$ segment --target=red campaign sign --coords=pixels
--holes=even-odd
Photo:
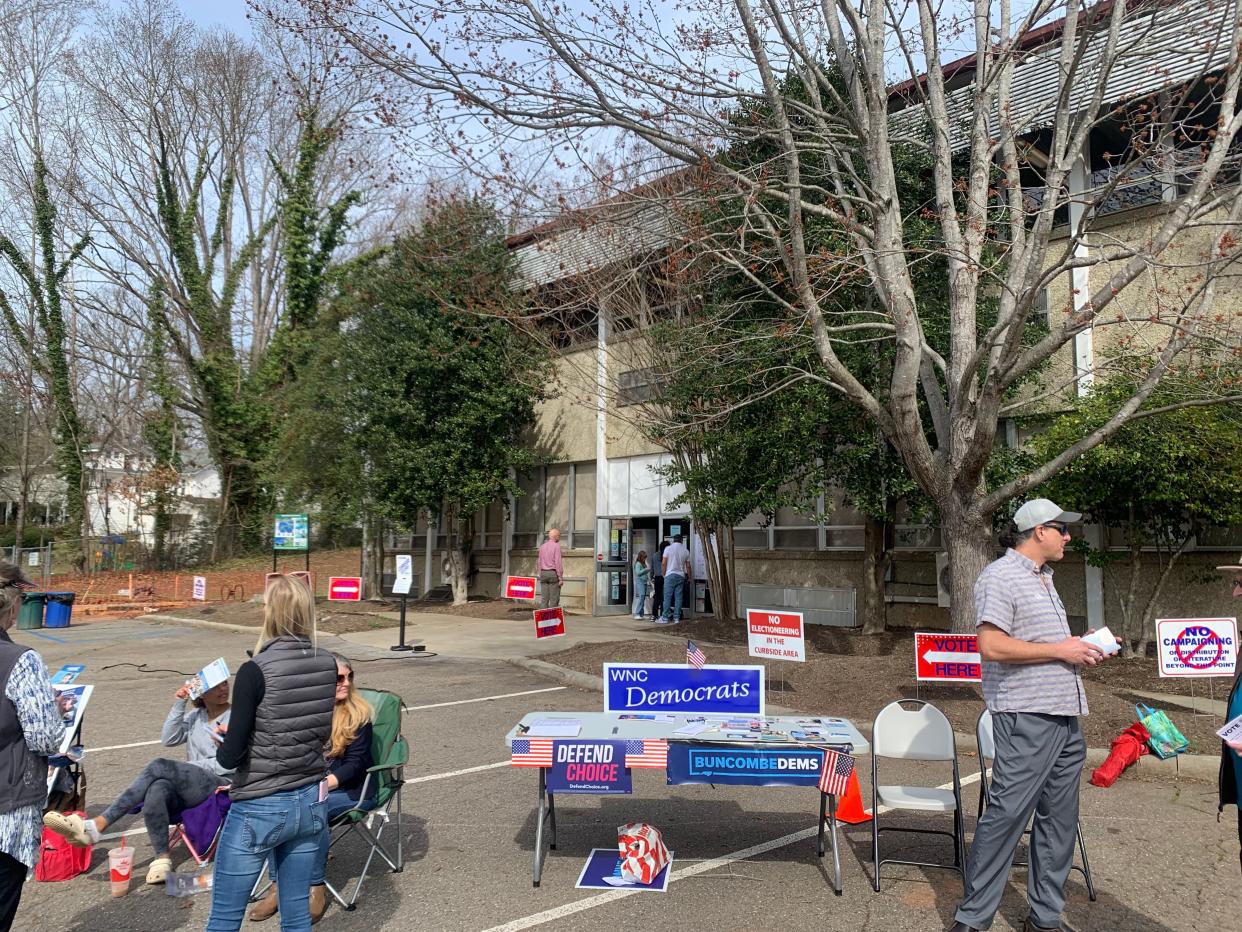
[[[328,599],[332,601],[361,601],[361,577],[329,577]]]
[[[564,614],[561,607],[534,610],[535,632],[537,638],[565,635]]]
[[[976,635],[959,635],[943,633],[915,633],[916,677],[918,681],[981,682],[981,662]]]
[[[504,597],[508,599],[529,600],[535,600],[536,582],[536,577],[508,576],[506,582]]]

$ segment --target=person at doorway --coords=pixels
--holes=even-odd
[[[563,581],[563,564],[559,529],[553,527],[548,530],[546,539],[539,548],[537,570],[541,587],[541,608],[559,607],[560,592]]]
[[[660,617],[663,606],[664,581],[663,572],[663,555],[670,542],[666,537],[659,545],[651,562],[651,579],[653,592],[651,617],[653,621]]]
[[[639,550],[633,568],[635,598],[633,605],[633,619],[638,620],[644,618],[644,608],[647,595],[650,576],[650,570],[648,566],[648,556],[645,550]]]
[[[1018,508],[1006,539],[1007,552],[984,569],[975,584],[976,625],[985,700],[994,724],[995,754],[987,806],[978,823],[966,869],[965,896],[949,932],[976,932],[990,927],[1008,881],[1016,847],[1031,821],[1028,896],[1030,911],[1023,926],[1024,932],[1062,932],[1071,928],[1060,918],[1065,904],[1064,886],[1071,866],[1078,824],[1080,779],[1086,748],[1078,717],[1088,712],[1079,668],[1100,663],[1106,656],[1098,647],[1070,634],[1065,608],[1054,587],[1050,563],[1061,560],[1071,536],[1067,526],[1081,519],[1046,499],[1034,499]]]
[[[686,582],[689,572],[690,554],[682,542],[682,534],[673,535],[673,541],[665,550],[663,556],[664,591],[662,613],[655,623],[660,624],[676,624],[682,622],[683,601]]]

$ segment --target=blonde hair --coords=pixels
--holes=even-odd
[[[327,757],[334,758],[342,757],[359,732],[371,719],[372,712],[370,706],[357,690],[352,678],[347,682],[348,692],[346,699],[335,703],[328,746],[325,753]],[[333,654],[338,667],[345,667],[352,675],[353,667],[349,660],[341,655]]]
[[[255,649],[256,653],[268,642],[282,636],[290,636],[308,639],[314,644],[316,639],[315,605],[313,596],[306,584],[300,579],[283,575],[270,577],[266,588],[263,624]]]

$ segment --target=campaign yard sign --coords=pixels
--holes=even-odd
[[[523,600],[534,600],[536,589],[536,577],[510,576],[506,580],[505,592],[504,597],[508,599]]]
[[[705,665],[700,668],[679,664],[642,664],[604,663],[605,713],[673,713],[760,716],[764,715],[764,668],[760,666],[738,665]]]
[[[805,645],[802,613],[760,609],[747,609],[747,618],[749,655],[754,657],[805,662]]]
[[[563,608],[558,607],[534,610],[534,616],[536,637],[541,638],[564,635],[565,633]]]
[[[328,597],[329,601],[361,601],[361,577],[329,577]]]
[[[546,771],[547,789],[549,793],[589,794],[598,795],[628,794],[632,792],[631,771],[625,765],[625,741],[604,740],[600,741],[556,740],[553,744],[552,765]]]
[[[1233,676],[1236,668],[1237,654],[1236,618],[1218,618],[1196,619],[1183,618],[1179,619],[1157,619],[1156,625],[1159,665],[1159,676],[1164,677],[1188,677]]]
[[[979,653],[976,635],[957,635],[941,633],[915,633],[916,676],[918,681],[949,682],[981,682],[981,657]]]
[[[756,748],[719,745],[698,745],[669,742],[667,762],[667,783],[671,785],[692,784],[722,784],[776,786],[817,786],[824,764],[824,750],[813,748]]]

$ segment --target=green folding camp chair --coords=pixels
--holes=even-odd
[[[366,861],[348,899],[328,881],[325,888],[344,909],[353,910],[374,857],[378,853],[395,873],[403,870],[403,856],[401,818],[401,791],[404,783],[403,770],[408,761],[408,744],[401,734],[403,702],[396,694],[385,691],[363,689],[359,691],[372,708],[372,754],[374,765],[369,768],[360,797],[363,801],[368,799],[374,785],[376,805],[370,809],[356,807],[334,818],[328,827],[331,834],[329,850],[345,837],[356,833],[368,846]],[[393,816],[394,802],[396,825],[396,853],[395,860],[381,841],[382,833]]]

